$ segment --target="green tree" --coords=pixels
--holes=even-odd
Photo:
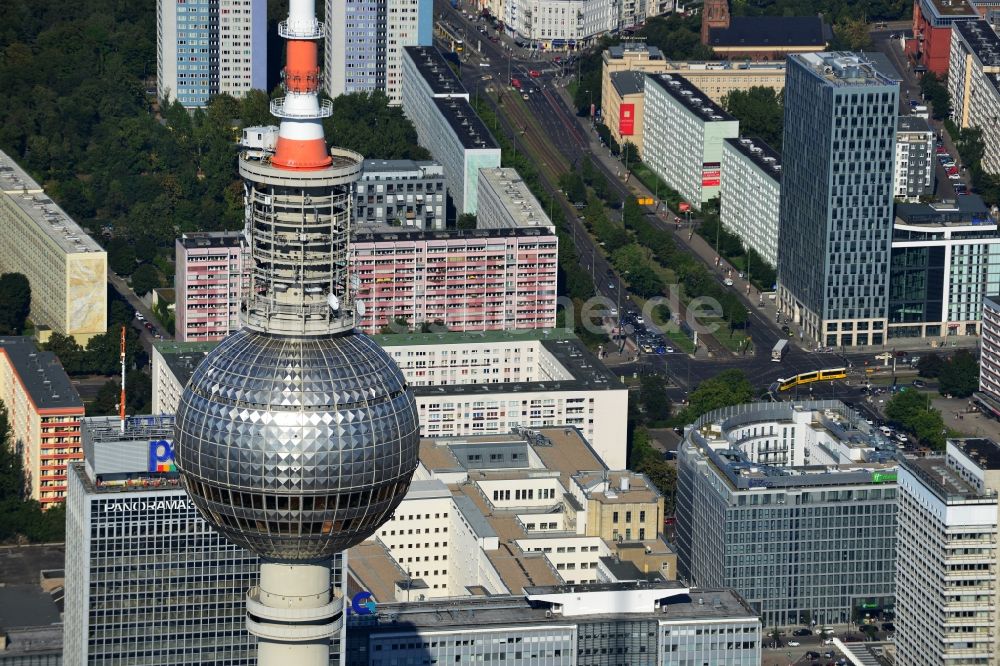
[[[913,390],[905,390],[897,393],[886,403],[885,414],[888,418],[905,425],[911,423],[921,412],[930,408],[930,401],[927,395],[921,392]]]
[[[112,378],[107,380],[99,389],[93,401],[86,405],[86,412],[88,416],[111,416],[118,413],[118,405],[120,398],[120,381],[116,378]]]
[[[714,377],[703,382],[694,390],[690,393],[687,407],[680,412],[676,421],[682,424],[688,424],[707,412],[724,407],[741,404],[752,401],[754,397],[754,388],[743,372],[735,369],[723,371]]]
[[[632,433],[629,461],[629,468],[637,472],[645,474],[664,497],[665,513],[670,516],[674,513],[677,479],[675,466],[664,460],[661,454],[651,446],[646,428],[635,428]]]
[[[918,361],[917,366],[919,376],[927,378],[935,378],[939,376],[945,364],[940,355],[936,353],[928,353],[920,357]]]
[[[473,213],[464,213],[459,215],[456,224],[457,228],[461,230],[468,230],[475,229],[477,225],[477,216]]]
[[[872,40],[868,24],[863,18],[851,18],[845,17],[834,25],[834,42],[833,47],[837,50],[857,51],[870,50],[872,46]]]
[[[30,311],[31,301],[31,290],[30,285],[26,277],[19,273],[7,273],[0,276],[0,335],[21,335],[24,331],[26,320]]]
[[[60,361],[67,373],[71,375],[84,373],[88,371],[85,367],[84,349],[77,343],[73,337],[57,333],[53,333],[47,342],[41,346],[43,350],[52,351]]]
[[[121,276],[129,276],[137,269],[137,259],[134,246],[125,239],[115,239],[109,243],[107,247],[108,259],[108,264],[112,271]]]
[[[132,275],[131,282],[131,286],[137,295],[142,296],[161,286],[161,280],[158,270],[152,265],[147,263],[139,265]]]
[[[950,395],[954,397],[963,398],[969,397],[978,387],[979,367],[973,354],[965,350],[959,350],[944,364],[939,377],[939,392],[943,395]]]
[[[646,422],[657,426],[665,424],[670,415],[670,402],[666,393],[667,383],[666,379],[661,373],[643,375],[640,381],[640,402],[642,406]]]
[[[930,103],[933,117],[938,120],[944,119],[950,117],[951,105],[950,97],[943,77],[939,77],[935,72],[927,72],[921,78],[920,84],[922,96]]]
[[[731,114],[739,120],[741,133],[747,136],[758,137],[777,151],[781,151],[783,126],[783,94],[769,87],[753,87],[746,90],[734,90],[723,97],[722,106]]]

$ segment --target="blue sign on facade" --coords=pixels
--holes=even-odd
[[[154,440],[149,442],[149,459],[148,472],[175,472],[176,470],[171,442],[167,440]]]
[[[348,614],[363,615],[374,615],[376,610],[376,603],[369,591],[361,591],[354,595],[348,608]]]

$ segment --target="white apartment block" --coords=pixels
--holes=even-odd
[[[503,21],[508,34],[518,39],[530,42],[540,48],[557,50],[580,47],[603,34],[618,28],[619,14],[617,5],[599,0],[505,0]]]
[[[911,666],[937,666],[944,664],[989,666],[998,662],[997,605],[998,518],[997,491],[1000,486],[1000,447],[989,439],[948,440],[945,455],[906,458],[899,468],[896,553],[896,663]]]
[[[477,229],[499,229],[541,227],[554,234],[555,227],[539,202],[514,168],[498,168],[480,169],[479,176],[477,202]]]
[[[571,426],[579,430],[610,469],[624,469],[626,465],[626,431],[627,389],[609,372],[571,335],[538,331],[505,332],[377,335],[376,340],[399,365],[416,395],[421,435],[429,437],[501,434],[516,428],[539,428],[555,426]]]
[[[722,175],[721,166],[724,138],[738,138],[739,122],[684,78],[675,74],[659,74],[646,76],[643,127],[644,162],[669,186],[678,191],[683,198],[697,208],[719,194]]]
[[[723,144],[721,185],[720,190],[720,221],[727,230],[738,235],[746,246],[753,249],[773,268],[777,265],[781,178],[780,157],[772,148],[758,139],[740,138],[725,140]]]
[[[911,202],[919,201],[920,197],[933,194],[935,182],[935,136],[925,119],[915,116],[899,116],[897,123],[895,160],[894,169],[894,194],[895,198]]]
[[[500,147],[468,102],[468,94],[437,49],[424,47],[405,47],[403,59],[402,104],[404,112],[414,125],[419,144],[427,148],[444,169],[447,189],[454,203],[456,214],[477,212],[478,173],[481,168],[495,168],[500,166]]]
[[[1000,114],[1000,39],[992,26],[985,20],[953,22],[949,61],[948,85],[952,106],[952,119],[959,128],[973,127],[981,130],[985,149],[980,165],[986,173],[1000,174],[1000,122],[996,122]]]
[[[44,342],[50,332],[73,336],[83,347],[94,336],[107,331],[107,254],[73,219],[69,217],[15,161],[0,150],[0,227],[3,231],[3,240],[0,244],[0,273],[19,273],[27,277],[31,290],[30,318],[38,332],[36,336]]]

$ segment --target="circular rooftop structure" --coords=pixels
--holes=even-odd
[[[197,368],[182,396],[176,418],[176,460],[189,493],[202,515],[226,538],[266,558],[289,562],[321,561],[364,540],[389,518],[406,492],[417,464],[419,440],[415,401],[397,365],[369,337],[355,333],[310,337],[281,336],[244,328],[225,339]]]

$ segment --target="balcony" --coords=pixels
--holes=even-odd
[[[318,111],[312,112],[301,112],[290,109],[286,109],[285,102],[285,98],[278,98],[271,101],[270,106],[271,115],[281,118],[301,119],[324,118],[332,116],[332,100],[320,100]]]

